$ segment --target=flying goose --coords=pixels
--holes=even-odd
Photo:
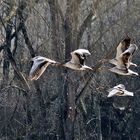
[[[121,75],[137,75],[139,74],[129,69],[129,67],[132,63],[131,64],[132,57],[134,53],[134,52],[137,48],[138,47],[134,44],[131,44],[129,48],[125,51],[118,57],[116,62],[115,64],[116,66],[112,68],[109,69],[110,71]]]
[[[71,60],[67,62],[64,64],[62,64],[62,66],[67,67],[71,69],[78,70],[82,70],[80,71],[85,70],[92,70],[92,68],[88,66],[85,65],[86,55],[91,55],[89,51],[85,49],[78,49],[72,52],[71,53]]]
[[[117,50],[116,55],[117,56],[113,59],[109,60],[109,63],[116,65],[117,61],[122,53],[129,48],[131,40],[129,37],[127,37],[121,41],[117,47],[116,52]]]
[[[120,84],[108,90],[109,93],[107,97],[118,96],[134,96],[133,92],[128,92],[130,91],[125,90],[125,86],[122,84]]]
[[[32,58],[33,64],[30,71],[29,76],[30,80],[37,80],[43,73],[50,64],[53,64],[51,65],[55,64],[59,64],[59,63],[53,60],[40,56],[35,56],[37,57]]]

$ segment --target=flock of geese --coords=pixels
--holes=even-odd
[[[47,68],[50,65],[66,67],[71,69],[76,70],[83,71],[88,70],[92,71],[93,69],[85,64],[85,61],[88,55],[92,55],[91,54],[87,49],[78,49],[72,52],[71,53],[71,60],[65,63],[61,63],[54,60],[52,60],[48,58],[40,56],[35,56],[37,57],[32,58],[33,64],[30,71],[29,76],[30,80],[37,80],[43,73]],[[114,67],[107,69],[110,71],[117,74],[122,75],[134,75],[138,76],[138,73],[131,70],[130,71],[130,66],[133,66],[137,67],[137,65],[132,62],[132,59],[135,52],[138,48],[136,45],[131,43],[131,39],[128,37],[121,41],[117,47],[116,52],[116,57],[113,59],[105,60],[109,63],[113,64],[114,66]],[[122,84],[120,84],[108,90],[109,93],[107,97],[118,96],[132,96],[134,95],[133,92],[130,92],[126,90],[124,85]]]

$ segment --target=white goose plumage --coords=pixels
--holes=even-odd
[[[65,63],[66,64],[62,64],[62,66],[67,67],[71,69],[78,70],[92,70],[92,68],[88,66],[85,65],[86,54],[87,55],[91,55],[89,51],[85,49],[78,49],[72,52],[71,53],[72,58],[71,59],[70,61]]]
[[[41,56],[37,56],[33,58],[32,57],[33,64],[30,71],[29,76],[30,80],[37,80],[43,73],[50,64],[57,64],[59,63],[55,61]]]
[[[134,96],[133,92],[130,92],[126,90],[124,85],[122,84],[120,84],[108,90],[109,93],[107,97],[120,96]]]
[[[131,40],[128,36],[127,38],[123,39],[119,44],[117,47],[116,52],[116,57],[113,59],[109,60],[109,63],[116,65],[117,61],[122,53],[129,48]]]
[[[112,68],[109,69],[110,71],[121,75],[137,75],[139,74],[129,69],[130,65],[134,64],[133,65],[135,64],[130,61],[132,61],[132,57],[135,51],[136,49],[137,51],[137,46],[135,44],[131,44],[129,48],[122,53],[117,59],[116,63],[115,64],[116,66]]]
[[[137,67],[137,65],[133,63],[132,62],[132,58],[134,54],[138,48],[137,45],[133,44],[130,44],[129,48],[123,52],[123,54],[130,53],[131,54],[129,58],[128,65],[127,63],[127,68],[128,68],[132,65],[136,67]]]

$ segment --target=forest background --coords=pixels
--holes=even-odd
[[[102,65],[101,60],[113,58],[116,52],[116,48],[120,41],[129,35],[139,48],[140,42],[140,0],[27,0],[0,0],[0,140],[94,140],[139,140],[140,138],[140,86],[140,78],[133,76],[121,76],[105,71],[99,71]],[[95,68],[93,72],[79,72],[58,67],[49,66],[43,75],[36,81],[30,81],[28,77],[32,63],[31,58],[38,55],[53,59],[59,62],[64,62],[70,59],[70,52],[79,48],[83,48],[88,49],[91,53],[87,60],[87,65]],[[107,98],[107,90],[118,84],[124,84],[128,90],[134,92],[134,97],[117,97]],[[138,49],[133,60],[139,67],[133,69],[139,73],[140,53]],[[24,78],[26,78],[29,85],[28,87]]]

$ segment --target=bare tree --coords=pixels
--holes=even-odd
[[[1,115],[0,128],[0,139],[42,139],[56,140],[109,139],[139,139],[139,123],[138,119],[139,109],[139,78],[135,77],[122,77],[105,71],[101,71],[101,66],[111,66],[103,63],[102,59],[111,59],[115,54],[116,48],[119,42],[127,35],[134,39],[135,43],[139,46],[139,8],[140,4],[139,1],[117,0],[118,1],[88,0],[37,0],[35,1],[31,0],[27,1],[21,0],[0,0],[0,55],[0,74],[1,78],[0,83],[0,111]],[[93,72],[81,72],[59,67],[49,66],[44,74],[36,81],[29,81],[28,74],[32,64],[31,58],[37,55],[45,56],[63,63],[69,61],[71,57],[70,52],[79,48],[83,48],[88,49],[92,54],[86,62],[93,67]],[[117,84],[115,83],[123,83],[135,93],[135,98],[115,98],[107,99],[107,89]],[[139,62],[139,54],[134,55],[134,61]],[[118,110],[123,106],[126,110]]]

